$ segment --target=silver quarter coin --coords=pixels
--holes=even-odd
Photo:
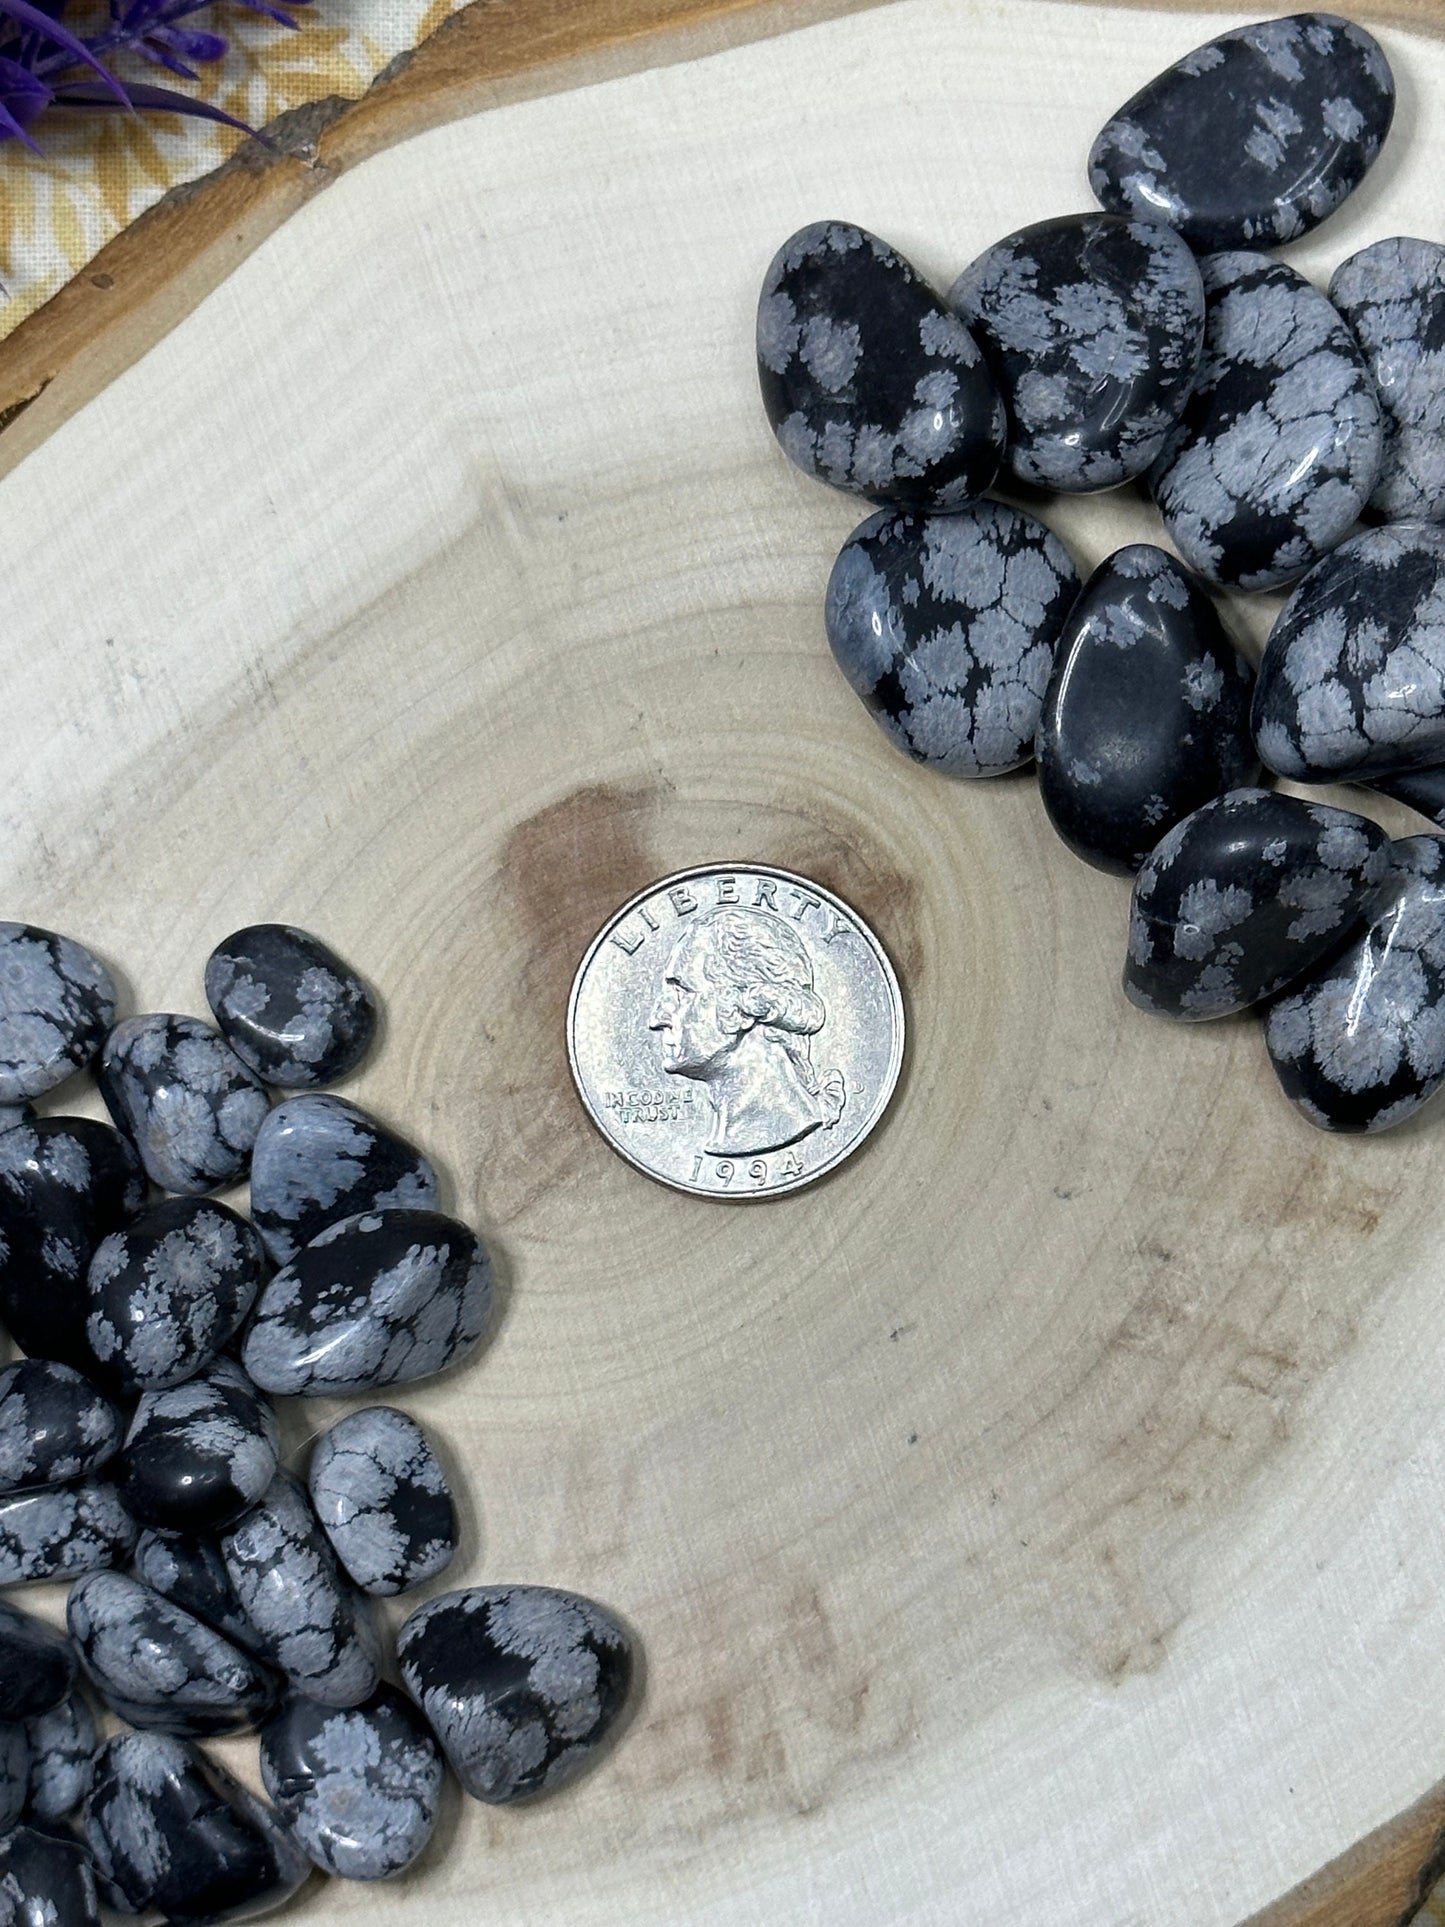
[[[664,878],[620,908],[593,940],[576,974],[568,1009],[568,1049],[574,1078],[586,1109],[611,1146],[650,1177],[691,1194],[729,1199],[773,1197],[808,1184],[844,1161],[878,1123],[896,1087],[904,1049],[904,1012],[897,977],[876,936],[848,904],[810,880],[767,866],[741,863],[697,868]]]

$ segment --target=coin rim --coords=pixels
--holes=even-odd
[[[732,1204],[759,1204],[808,1188],[849,1160],[871,1135],[891,1106],[901,1073],[906,1043],[906,1013],[900,982],[889,955],[871,925],[844,899],[812,879],[779,866],[748,860],[697,864],[662,877],[637,892],[606,919],[589,944],[574,974],[566,1012],[566,1046],[573,1082],[584,1111],[601,1138],[615,1154],[652,1181],[681,1195]],[[762,1191],[711,1190],[657,1173],[610,1134],[590,1100],[579,1068],[576,1038],[577,1005],[590,962],[613,931],[631,911],[663,891],[692,880],[718,875],[767,876],[800,886],[846,914],[867,941],[881,967],[888,990],[893,1017],[893,1043],[886,1074],[875,1109],[865,1128],[822,1166]]]

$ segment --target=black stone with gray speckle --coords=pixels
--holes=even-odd
[[[237,931],[215,948],[205,968],[205,991],[218,1026],[237,1055],[268,1084],[289,1089],[313,1088],[339,1079],[355,1067],[371,1044],[376,1022],[375,1004],[364,982],[318,938],[290,925],[260,924]]]
[[[235,1211],[211,1198],[166,1198],[136,1216],[123,1230],[111,1233],[98,1245],[88,1269],[87,1339],[102,1377],[129,1394],[181,1385],[209,1364],[237,1332],[256,1299],[265,1266],[264,1251],[255,1229]]]
[[[138,1528],[122,1504],[115,1486],[104,1480],[87,1479],[68,1486],[48,1487],[0,1497],[0,1586],[69,1578],[122,1564],[135,1544]]]
[[[133,1139],[148,1174],[159,1187],[171,1193],[202,1194],[245,1177],[253,1142],[270,1105],[265,1087],[211,1026],[189,1016],[155,1013],[124,1020],[112,1030],[102,1050],[98,1075],[102,1095],[118,1127]]]
[[[32,1752],[26,1803],[27,1815],[44,1822],[59,1822],[79,1805],[88,1791],[93,1753],[98,1742],[96,1722],[87,1698],[77,1689],[50,1710],[25,1722]]]
[[[12,1827],[20,1817],[25,1805],[31,1764],[30,1740],[26,1726],[20,1723],[0,1723],[0,1834]]]
[[[1445,520],[1445,245],[1409,237],[1392,237],[1362,249],[1337,267],[1329,285],[1329,298],[1346,319],[1364,351],[1383,405],[1385,451],[1366,517],[1388,521]]]
[[[100,1927],[101,1916],[95,1874],[88,1851],[80,1842],[45,1829],[26,1825],[0,1839],[0,1922],[5,1927]]]
[[[1144,86],[1104,125],[1088,156],[1090,184],[1103,207],[1174,226],[1202,251],[1292,241],[1315,227],[1357,187],[1378,154],[1391,124],[1396,96],[1392,74],[1379,44],[1362,27],[1333,15],[1315,12],[1259,22],[1231,30],[1195,49]]]
[[[1008,420],[1005,465],[1017,478],[1037,486],[1071,493],[1108,489],[1141,474],[1151,465],[1189,392],[1202,352],[1205,304],[1200,270],[1187,243],[1169,227],[1098,213],[1060,217],[1031,226],[994,244],[957,279],[948,296],[981,345],[1005,404]]]
[[[117,1572],[98,1572],[81,1579],[70,1589],[66,1622],[89,1680],[107,1704],[132,1726],[193,1737],[251,1730],[264,1722],[275,1708],[282,1683],[252,1655],[242,1652],[197,1618],[137,1580]]]
[[[1300,780],[1329,781],[1382,777],[1445,763],[1445,528],[1429,524],[1395,524],[1361,532],[1319,563],[1295,589],[1273,626],[1261,663],[1253,703],[1254,732],[1264,763],[1281,775]]]
[[[142,1530],[134,1552],[134,1569],[141,1581],[221,1634],[234,1645],[264,1656],[266,1641],[251,1624],[242,1607],[218,1544],[211,1539],[148,1529]]]
[[[393,1407],[374,1406],[346,1415],[314,1444],[307,1478],[314,1511],[344,1568],[362,1590],[377,1597],[398,1594],[436,1576],[450,1564],[457,1547],[457,1516],[446,1476],[419,1424]]]
[[[968,778],[998,775],[1029,762],[1056,641],[1080,584],[1064,544],[1034,519],[1004,504],[984,502],[949,517],[884,510],[851,533],[833,565],[825,599],[825,624],[832,651],[845,676],[891,741],[912,758],[948,775]]]
[[[54,1116],[0,1134],[0,1316],[21,1350],[33,1356],[56,1358],[88,1373],[95,1364],[84,1332],[88,1306],[87,1265],[97,1243],[139,1207],[147,1187],[131,1144],[109,1126],[86,1118]]]
[[[1365,786],[1402,802],[1440,827],[1445,829],[1445,767],[1434,766],[1370,779]]]
[[[1391,843],[1388,872],[1369,905],[1369,923],[1357,938],[1273,1005],[1266,1029],[1267,1048],[1282,1088],[1307,1119],[1325,1130],[1349,1133],[1377,1133],[1410,1118],[1445,1083],[1445,838],[1425,834]]]
[[[1114,552],[1095,569],[1070,613],[1057,646],[1036,742],[1040,794],[1055,830],[1078,856],[1101,869],[1127,875],[1135,872],[1165,831],[1210,798],[1255,780],[1259,767],[1248,725],[1253,676],[1200,584],[1175,558],[1151,544],[1134,544]]]
[[[265,1498],[222,1537],[221,1551],[235,1594],[269,1660],[284,1674],[294,1691],[330,1706],[353,1706],[368,1698],[379,1682],[378,1647],[369,1605],[342,1575],[326,1538],[315,1519],[303,1488],[288,1473],[278,1472]]]
[[[624,1630],[607,1610],[581,1596],[540,1586],[476,1587],[439,1596],[414,1612],[399,1630],[397,1648],[403,1682],[430,1722],[465,1790],[476,1799],[497,1805],[562,1784],[585,1766],[627,1700],[632,1671],[631,1649]]]
[[[1213,583],[1254,591],[1280,586],[1300,576],[1341,540],[1357,520],[1376,483],[1383,444],[1382,414],[1373,381],[1354,336],[1326,298],[1290,267],[1258,253],[1236,252],[1210,256],[1201,265],[1208,304],[1204,355],[1195,386],[1150,475],[1150,485],[1170,535],[1187,562]]]
[[[272,1110],[258,1134],[251,1160],[250,1215],[272,1260],[280,1266],[289,1263],[304,1245],[342,1218],[389,1208],[436,1209],[441,1201],[437,1172],[420,1151],[353,1103],[330,1094],[308,1094],[286,1099]]]
[[[1355,814],[1257,788],[1245,788],[1204,805],[1168,832],[1142,866],[1135,881],[1124,980],[1127,997],[1142,1009],[1186,1020],[1216,1019],[1260,1002],[1303,975],[1350,933],[1384,874],[1389,841],[1377,824]]]
[[[0,1105],[0,1134],[19,1125],[33,1122],[36,1115],[33,1106],[28,1103]]]
[[[826,221],[802,229],[784,243],[767,270],[757,312],[757,360],[765,412],[784,451],[807,475],[881,503],[930,510],[953,510],[981,494],[994,479],[1004,447],[1005,411],[981,353],[963,322],[945,307],[917,270],[888,244],[850,223]]]
[[[273,1408],[233,1359],[222,1357],[184,1385],[143,1395],[131,1420],[116,1477],[127,1508],[144,1525],[193,1534],[213,1532],[229,1524],[264,1495],[276,1471],[280,1436]]]
[[[115,1017],[115,988],[108,969],[84,947],[65,936],[16,922],[0,922],[0,1104],[12,1105],[43,1094],[92,1061]]]
[[[364,1707],[333,1709],[293,1697],[264,1731],[261,1747],[261,1772],[266,1791],[312,1861],[326,1873],[345,1879],[374,1882],[402,1872],[423,1851],[435,1827],[444,1774],[442,1753],[414,1707],[396,1690],[384,1685]]]
[[[118,1450],[123,1429],[120,1414],[89,1379],[71,1367],[54,1360],[26,1358],[0,1370],[0,1493],[65,1482],[102,1468]]]
[[[283,1906],[310,1873],[309,1863],[272,1810],[194,1745],[171,1735],[132,1732],[109,1740],[97,1753],[93,1788],[86,1805],[84,1831],[108,1903],[131,1915],[155,1910],[176,1927],[208,1927],[209,1923],[258,1916]]]
[[[11,1604],[0,1601],[0,1721],[24,1721],[55,1709],[73,1689],[76,1672],[75,1655],[67,1639],[49,1624]]]
[[[276,1395],[342,1395],[373,1390],[437,1373],[468,1355],[482,1339],[492,1301],[492,1275],[489,1257],[474,1231],[437,1212],[391,1209],[345,1219],[320,1234],[263,1288],[243,1344],[242,1361],[255,1383]]]

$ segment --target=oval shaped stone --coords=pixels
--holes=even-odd
[[[369,1698],[379,1682],[378,1649],[369,1606],[344,1580],[302,1488],[289,1474],[278,1472],[265,1498],[222,1537],[221,1551],[234,1592],[268,1659],[283,1673],[295,1691],[328,1706],[354,1706]]]
[[[353,1709],[333,1709],[302,1698],[292,1698],[265,1730],[261,1745],[261,1772],[266,1791],[312,1861],[326,1873],[342,1879],[373,1881],[398,1875],[420,1855],[434,1831],[444,1776],[442,1753],[419,1715],[402,1695],[384,1684],[367,1704]]]
[[[390,1209],[345,1219],[320,1234],[263,1288],[242,1347],[242,1360],[253,1381],[272,1394],[341,1395],[377,1389],[437,1373],[469,1354],[481,1340],[492,1301],[491,1261],[475,1232],[437,1212]]]
[[[1102,870],[1133,874],[1166,830],[1212,797],[1253,781],[1259,768],[1248,724],[1253,675],[1196,578],[1170,555],[1153,545],[1137,544],[1118,550],[1096,568],[1069,614],[1056,649],[1036,742],[1040,794],[1054,828],[1078,857]]]
[[[1235,28],[1193,50],[1142,88],[1105,124],[1088,156],[1090,185],[1104,208],[1175,226],[1200,250],[1272,246],[1295,239],[1318,225],[1357,187],[1380,150],[1393,118],[1395,89],[1389,65],[1378,43],[1362,27],[1329,13],[1306,13]]]
[[[1291,595],[1273,626],[1259,670],[1252,710],[1255,734],[1263,762],[1277,773],[1300,780],[1331,781],[1382,777],[1445,763],[1445,528],[1428,524],[1401,524],[1364,531],[1317,564]]]
[[[142,1396],[129,1426],[117,1478],[127,1509],[144,1525],[193,1534],[214,1531],[229,1524],[263,1497],[276,1471],[280,1442],[274,1409],[231,1358],[221,1357],[202,1373],[182,1385]]]
[[[1383,446],[1382,416],[1375,388],[1358,343],[1326,298],[1286,264],[1252,252],[1211,255],[1201,263],[1207,302],[1205,348],[1195,386],[1150,475],[1150,486],[1170,535],[1188,563],[1213,583],[1250,590],[1278,587],[1302,575],[1349,532],[1375,487]]]
[[[92,1758],[97,1742],[97,1729],[93,1712],[83,1693],[76,1689],[49,1711],[26,1721],[31,1756],[25,1811],[36,1819],[47,1822],[61,1821],[80,1804],[89,1788]]]
[[[111,1032],[104,1045],[97,1074],[101,1092],[115,1122],[135,1143],[147,1173],[159,1187],[174,1194],[203,1194],[246,1176],[253,1142],[270,1105],[265,1087],[213,1028],[192,1017],[157,1013],[122,1020]]]
[[[119,1448],[122,1430],[121,1415],[90,1380],[74,1369],[55,1360],[26,1358],[0,1370],[0,1493],[65,1482],[103,1467]]]
[[[216,1922],[257,1916],[280,1908],[309,1876],[310,1864],[268,1805],[241,1785],[198,1748],[175,1736],[132,1732],[109,1740],[96,1755],[93,1787],[85,1809],[84,1832],[108,1903],[131,1915],[154,1910],[176,1923]]]
[[[847,539],[835,562],[826,591],[825,623],[832,652],[844,674],[889,739],[912,758],[953,777],[985,777],[1003,773],[1029,762],[1058,635],[1080,585],[1064,544],[1033,518],[1002,504],[986,501],[949,517],[885,511],[868,519]]]
[[[264,1250],[253,1227],[235,1211],[213,1199],[168,1198],[138,1214],[123,1230],[111,1233],[98,1246],[88,1267],[89,1308],[85,1330],[99,1373],[127,1393],[181,1385],[206,1367],[232,1338],[255,1302],[264,1268]]]
[[[43,1094],[92,1061],[115,1017],[115,986],[107,968],[83,946],[64,936],[30,925],[0,921],[0,1104],[10,1105]]]
[[[266,1083],[292,1089],[309,1088],[340,1079],[360,1062],[372,1042],[376,1024],[376,1006],[363,980],[318,938],[294,926],[262,923],[234,933],[214,949],[205,969],[205,993],[221,1032],[238,1056]]]
[[[419,1150],[356,1105],[333,1095],[310,1094],[286,1099],[271,1111],[257,1137],[251,1158],[250,1215],[271,1259],[280,1266],[289,1263],[303,1246],[342,1218],[391,1208],[436,1209],[440,1201],[440,1184],[434,1167]]]
[[[825,221],[800,229],[777,252],[765,276],[757,314],[757,361],[765,412],[784,451],[807,475],[875,501],[923,509],[954,510],[982,493],[994,479],[1003,452],[1005,426],[1003,406],[976,342],[913,266],[888,244],[851,223]]]
[[[101,1920],[96,1880],[89,1853],[80,1842],[37,1827],[22,1826],[0,1839],[0,1919],[10,1927],[100,1927]]]
[[[14,1826],[25,1806],[31,1762],[30,1742],[26,1727],[19,1723],[0,1723],[0,1835]]]
[[[1389,846],[1389,868],[1369,907],[1369,922],[1358,937],[1295,986],[1270,1009],[1265,1041],[1283,1092],[1314,1125],[1338,1133],[1376,1133],[1411,1117],[1445,1083],[1445,839],[1429,834],[1396,841]]]
[[[1381,466],[1368,513],[1385,521],[1445,520],[1445,247],[1434,241],[1395,236],[1367,246],[1339,265],[1329,284],[1329,299],[1347,320],[1362,348],[1383,407],[1384,439]]]
[[[128,1142],[109,1126],[89,1119],[54,1116],[0,1134],[0,1315],[21,1350],[31,1355],[61,1360],[88,1374],[95,1363],[85,1336],[88,1262],[100,1239],[125,1221],[142,1204],[146,1188],[138,1158]]]
[[[1222,1017],[1264,1000],[1304,974],[1349,933],[1384,874],[1389,842],[1380,827],[1359,815],[1260,789],[1238,789],[1201,807],[1168,832],[1138,872],[1134,889],[1123,987],[1131,1001],[1144,1010],[1193,1021]]]
[[[608,1611],[581,1595],[532,1585],[476,1587],[442,1595],[414,1611],[398,1632],[397,1650],[404,1685],[430,1722],[467,1794],[496,1805],[562,1784],[586,1765],[628,1699],[633,1662],[626,1632]]]
[[[0,1586],[74,1577],[123,1564],[134,1545],[138,1528],[122,1504],[113,1483],[86,1479],[76,1484],[17,1493],[0,1499]]]
[[[1014,476],[1036,486],[1070,493],[1113,488],[1150,468],[1190,391],[1202,353],[1205,305],[1201,272],[1187,243],[1169,227],[1105,214],[1083,214],[1042,221],[996,243],[967,268],[949,291],[948,301],[970,326],[1003,398],[1008,420],[1005,465]]]
[[[224,1636],[233,1645],[262,1655],[266,1642],[249,1621],[241,1605],[216,1541],[147,1528],[141,1532],[134,1552],[134,1570],[142,1582]]]
[[[314,1511],[344,1569],[362,1590],[377,1597],[398,1594],[436,1576],[449,1565],[457,1550],[457,1518],[447,1478],[419,1424],[393,1407],[375,1406],[346,1415],[316,1442],[309,1465],[308,1483]]]
[[[188,1736],[250,1731],[274,1711],[281,1688],[277,1677],[195,1617],[136,1580],[116,1572],[98,1572],[81,1579],[70,1589],[66,1621],[88,1678],[104,1701],[132,1726]]]
[[[0,1602],[0,1722],[24,1721],[52,1711],[73,1689],[76,1670],[75,1656],[68,1640],[45,1622],[8,1603]]]

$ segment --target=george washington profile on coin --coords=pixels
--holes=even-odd
[[[725,1157],[746,1157],[778,1150],[837,1123],[847,1100],[841,1069],[815,1070],[810,1041],[827,1025],[827,1009],[817,990],[808,946],[796,927],[768,909],[722,904],[700,916],[674,943],[647,1021],[659,1037],[662,1065],[670,1076],[702,1085],[713,1115],[705,1153]]]

